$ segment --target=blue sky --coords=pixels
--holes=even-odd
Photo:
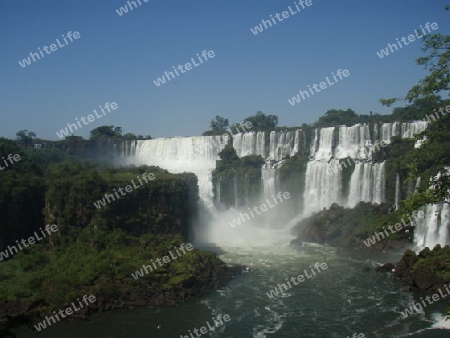
[[[408,89],[427,73],[413,61],[420,55],[421,43],[417,41],[382,59],[377,56],[376,52],[427,22],[438,22],[440,33],[450,34],[450,13],[443,10],[448,1],[387,0],[373,1],[349,0],[312,0],[312,5],[257,35],[249,31],[263,20],[294,6],[295,0],[264,1],[260,0],[229,0],[149,1],[120,17],[115,10],[128,3],[124,0],[92,1],[16,0],[0,2],[0,38],[2,42],[0,70],[0,107],[1,111],[0,136],[14,138],[17,131],[23,129],[33,130],[38,137],[57,140],[56,132],[107,102],[116,102],[120,108],[73,133],[87,138],[90,130],[101,125],[121,126],[125,132],[159,137],[199,135],[209,128],[209,121],[217,115],[225,116],[233,123],[261,111],[279,116],[279,124],[290,126],[313,122],[328,109],[353,109],[359,113],[378,112],[387,114],[391,110],[378,104],[379,98],[404,95]],[[349,69],[351,76],[294,106],[286,101],[308,86],[319,82],[338,69]],[[216,57],[157,88],[153,81],[178,64],[184,64],[204,50],[214,50]],[[78,31],[81,37],[24,68],[17,63],[45,45],[49,46],[69,31]]]

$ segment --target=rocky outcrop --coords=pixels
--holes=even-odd
[[[116,285],[119,290],[119,294],[114,297],[98,297],[94,303],[74,313],[66,319],[70,320],[85,320],[94,313],[128,308],[139,306],[145,306],[162,307],[166,306],[173,307],[190,299],[203,296],[214,290],[223,286],[234,277],[240,274],[244,267],[240,265],[229,266],[223,262],[217,264],[211,261],[211,264],[202,271],[183,280],[178,284],[166,287],[160,287],[149,290],[143,290],[140,292],[128,289],[126,285]],[[43,299],[30,304],[26,302],[7,300],[0,302],[0,337],[14,337],[9,331],[24,325],[28,325],[33,328],[32,324],[42,321],[46,315],[52,315],[52,311],[56,311],[69,307],[69,304],[58,309],[50,308],[48,303]],[[96,285],[98,288],[102,285]]]
[[[448,263],[450,260],[450,247],[448,246],[442,248],[437,244],[433,250],[426,248],[417,255],[412,250],[407,250],[400,261],[397,263],[395,271],[395,276],[403,282],[406,291],[416,290],[428,293],[435,292],[446,284],[450,282],[450,266]]]
[[[327,244],[331,246],[361,249],[369,248],[364,244],[364,240],[373,235],[375,228],[390,224],[388,219],[383,219],[388,213],[388,205],[373,205],[369,203],[360,202],[354,209],[347,209],[334,203],[328,210],[323,210],[299,222],[293,229],[291,233],[299,237],[291,241],[291,245],[301,246],[303,242],[313,242],[321,244]],[[411,233],[405,230],[397,233],[391,238],[387,238],[377,242],[369,247],[371,249],[379,250],[396,249],[401,248],[410,242],[410,237]]]
[[[392,272],[395,270],[395,265],[391,263],[385,263],[387,264],[379,265],[381,266],[375,268],[375,271],[383,273]]]

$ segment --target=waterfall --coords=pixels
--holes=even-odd
[[[279,132],[273,131],[270,134],[269,154],[266,159],[275,161],[279,161],[288,156],[293,156],[298,150],[298,141],[299,139],[297,135],[298,131],[294,132],[294,131]]]
[[[421,219],[419,218],[416,223],[416,228],[414,232],[414,241],[417,247],[418,251],[426,247],[433,248],[436,244],[440,244],[441,246],[450,245],[450,207],[448,203],[441,203],[439,204],[426,205],[423,209],[425,213],[425,218]]]
[[[233,146],[236,150],[236,154],[241,157],[252,155],[259,155],[268,160],[278,161],[282,160],[285,156],[294,156],[298,151],[299,135],[299,131],[272,131],[269,135],[269,143],[266,150],[265,136],[265,132],[246,132],[233,135]]]
[[[365,124],[362,125],[358,124],[350,127],[344,126],[339,126],[339,140],[334,155],[335,158],[339,158],[341,159],[345,158],[350,157],[354,159],[371,159],[371,153],[367,146],[371,141],[370,134],[369,125]]]
[[[333,202],[348,207],[353,207],[361,201],[380,203],[386,201],[385,164],[372,161],[373,144],[380,141],[391,142],[392,136],[410,138],[427,128],[428,122],[416,121],[406,123],[393,122],[393,123],[374,124],[372,131],[369,124],[320,128],[313,131],[313,139],[310,145],[309,161],[306,165],[306,169],[303,190],[297,192],[299,200],[303,201],[302,216],[330,207]],[[191,172],[197,175],[199,182],[199,191],[200,199],[208,208],[213,206],[212,172],[215,168],[219,153],[231,139],[228,135],[220,136],[180,137],[122,142],[120,146],[122,163],[126,164],[158,166],[174,173]],[[261,169],[261,198],[265,199],[279,192],[280,186],[279,177],[280,167],[287,156],[293,156],[299,152],[301,130],[281,130],[268,132],[246,132],[233,135],[231,141],[239,157],[254,155],[262,156],[267,162]],[[234,198],[231,204],[237,207],[248,204],[250,183],[248,173],[238,181],[237,171],[232,178]],[[226,189],[219,179],[216,183],[216,204],[222,201],[221,190]],[[396,190],[396,209],[400,206],[400,181],[397,175]],[[243,189],[237,185],[240,181],[244,183]],[[343,162],[338,161],[349,158]]]
[[[237,156],[242,157],[252,155],[259,155],[264,158],[266,157],[265,146],[265,132],[246,132],[244,133],[240,133],[233,135],[233,147],[235,148]]]
[[[217,180],[216,185],[216,205],[219,205],[221,202],[221,177]]]
[[[440,244],[441,246],[450,245],[450,208],[449,201],[447,199],[444,203],[429,204],[421,208],[425,213],[425,218],[421,219],[419,218],[416,224],[416,228],[414,234],[414,241],[418,251],[419,251],[425,247],[433,248],[436,244]],[[420,183],[420,176],[415,186],[418,187]],[[450,167],[446,167],[447,173],[450,173]],[[436,176],[438,179],[441,175],[440,171]],[[431,177],[429,181],[433,181]]]
[[[400,136],[400,132],[399,127],[400,126],[399,122],[396,122],[392,123],[385,123],[381,125],[380,132],[380,141],[384,141],[386,143],[390,143],[393,136]]]
[[[403,123],[401,127],[401,130],[402,138],[414,138],[416,134],[418,134],[422,132],[428,127],[429,123],[426,121],[412,121],[414,122]],[[425,137],[422,139],[418,139],[415,144],[414,146],[415,148],[419,148],[424,140],[427,138]]]
[[[349,194],[347,200],[347,207],[355,207],[360,201],[380,203],[385,201],[385,188],[384,167],[385,163],[371,163],[367,162],[365,163],[355,163],[355,168],[351,176],[350,183]]]
[[[404,139],[410,138],[414,138],[416,134],[419,134],[427,128],[429,124],[427,121],[411,121],[413,122],[398,123],[400,122],[386,123],[382,124],[380,128],[380,141],[384,141],[387,143],[391,143],[391,138],[395,136],[400,137]]]
[[[308,161],[305,177],[305,189],[303,195],[303,214],[306,215],[330,207],[333,202],[342,203],[342,189],[341,170],[330,170],[330,168],[336,169],[338,165],[338,161],[333,161],[332,165],[324,161]]]
[[[121,143],[121,164],[125,164],[158,166],[173,173],[191,172],[197,175],[199,182],[199,190],[200,200],[208,207],[213,207],[212,172],[215,168],[219,153],[229,141],[229,135],[222,136],[181,137],[126,141]],[[254,155],[259,155],[268,160],[276,161],[278,162],[270,167],[275,168],[280,166],[284,157],[288,155],[292,156],[298,151],[299,131],[272,131],[270,135],[270,143],[266,146],[266,132],[248,132],[232,135],[232,143],[239,157]],[[276,169],[269,172],[274,174],[263,176],[263,181],[266,191],[271,187],[271,191],[278,188]],[[237,177],[234,176],[234,206],[238,205],[239,195],[238,197]],[[221,192],[220,182],[216,191]],[[246,190],[248,195],[248,180]],[[264,182],[266,178],[269,182]],[[220,200],[220,195],[216,201]]]
[[[402,123],[401,128],[401,132],[402,138],[414,138],[416,134],[418,134],[422,132],[428,127],[429,123],[426,121],[414,121],[412,122]]]
[[[400,206],[401,193],[400,184],[400,176],[398,172],[396,175],[396,182],[395,199],[395,210],[399,210]]]
[[[267,165],[268,166],[263,166],[262,171],[263,196],[262,196],[261,200],[263,201],[268,198],[269,198],[273,195],[277,194],[279,190],[279,186],[278,169],[276,168],[271,168],[271,167]]]
[[[315,136],[311,146],[311,155],[312,159],[319,160],[329,160],[333,155],[333,140],[335,128],[333,126],[328,128],[316,129],[315,132]]]
[[[246,172],[245,175],[245,187],[244,185],[245,193],[245,205],[248,205],[249,199],[249,179],[248,172]]]
[[[421,178],[420,175],[417,179],[414,190],[413,194],[417,193],[420,187],[421,182]]]
[[[122,150],[123,163],[128,164],[158,166],[173,173],[191,172],[197,175],[199,182],[199,194],[202,201],[208,207],[213,207],[212,172],[215,168],[216,162],[219,158],[218,153],[224,148],[228,141],[228,136],[203,136],[201,137],[184,137],[164,138],[147,140],[127,141]]]
[[[233,169],[234,171],[233,181],[234,199],[234,208],[237,208],[239,204],[238,201],[238,183],[237,185],[238,180],[237,171]]]

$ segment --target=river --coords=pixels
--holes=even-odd
[[[60,338],[138,338],[195,337],[194,329],[199,329],[214,317],[227,314],[232,318],[200,337],[252,337],[256,338],[271,337],[351,337],[355,334],[366,337],[449,337],[450,321],[441,320],[437,313],[444,310],[446,305],[443,301],[425,307],[425,312],[403,319],[401,314],[418,296],[402,291],[402,286],[389,275],[370,271],[362,271],[366,267],[375,267],[378,263],[397,262],[402,253],[363,253],[324,246],[310,247],[289,247],[289,237],[273,236],[268,240],[252,244],[238,243],[220,245],[219,256],[228,263],[239,263],[247,266],[248,270],[234,279],[224,287],[200,299],[190,301],[175,308],[137,308],[98,314],[91,317],[89,321],[59,322],[40,332],[34,332],[27,328],[22,328],[16,332],[18,338],[35,338],[39,337]],[[306,269],[311,276],[309,265],[326,262],[328,269],[318,271],[315,276],[289,288],[277,297],[269,298],[267,293],[288,278],[300,275]]]

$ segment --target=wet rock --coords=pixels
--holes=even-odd
[[[386,263],[376,268],[375,270],[378,272],[386,273],[387,272],[393,272],[394,268],[395,270],[395,265],[391,263]]]

